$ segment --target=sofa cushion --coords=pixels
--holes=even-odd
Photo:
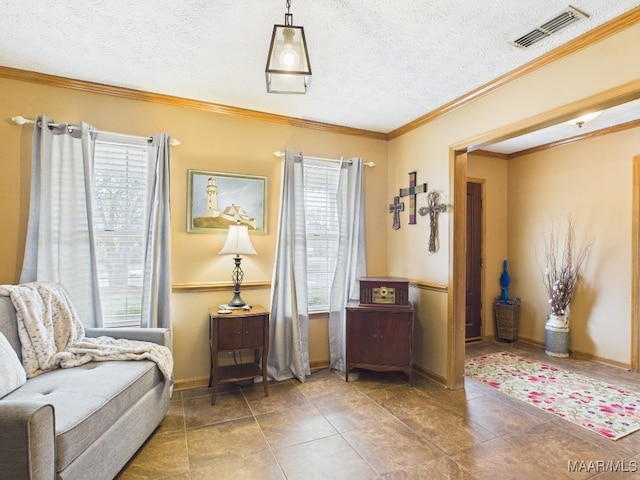
[[[16,311],[10,297],[4,296],[0,296],[0,331],[7,339],[9,343],[17,353],[19,359],[21,360],[21,345],[18,333]]]
[[[146,393],[165,378],[153,362],[145,361],[117,361],[93,362],[74,368],[54,370],[32,378],[23,386],[5,397],[9,401],[36,401],[53,405],[55,410],[56,445],[57,451],[57,471],[61,471],[66,467],[98,438]]]
[[[15,351],[4,335],[0,331],[0,399],[26,383],[26,373]]]

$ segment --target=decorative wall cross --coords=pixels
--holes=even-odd
[[[399,196],[402,197],[409,196],[409,224],[416,224],[416,195],[419,193],[427,193],[427,182],[420,185],[416,185],[416,180],[417,172],[414,171],[409,173],[410,180],[408,188],[401,188],[399,192]]]
[[[389,213],[393,213],[393,222],[392,229],[396,230],[400,229],[400,212],[404,210],[404,202],[400,202],[400,197],[396,196],[395,195],[393,204],[389,204]]]
[[[427,194],[427,207],[421,207],[419,210],[419,214],[423,216],[428,214],[430,218],[430,234],[428,248],[429,253],[435,253],[438,248],[438,221],[437,214],[445,212],[447,207],[447,204],[439,204],[439,191],[433,190]]]

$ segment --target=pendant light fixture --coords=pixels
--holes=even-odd
[[[303,26],[293,26],[293,16],[290,12],[291,0],[286,0],[287,11],[284,25],[274,25],[266,68],[266,84],[268,93],[287,93],[306,94],[311,80],[311,70]]]

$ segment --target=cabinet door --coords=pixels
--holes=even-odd
[[[382,339],[378,327],[378,315],[373,312],[367,312],[354,310],[348,312],[347,327],[349,331],[349,343],[347,347],[349,350],[349,362],[360,364],[374,364],[378,363],[378,358],[379,344]]]
[[[411,314],[403,312],[385,314],[378,317],[378,331],[383,340],[380,343],[380,359],[385,365],[398,366],[406,366],[409,362],[409,353],[411,350]]]
[[[264,333],[265,323],[264,316],[260,315],[261,316],[254,316],[245,318],[242,320],[243,336],[243,348],[255,348],[262,347],[264,343]]]
[[[220,318],[217,320],[218,326],[218,350],[238,350],[243,348],[243,329],[242,318],[231,318]]]

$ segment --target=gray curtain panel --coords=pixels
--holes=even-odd
[[[170,309],[171,287],[170,262],[171,249],[170,234],[170,152],[171,138],[168,134],[152,135],[151,149],[149,147],[149,160],[152,173],[150,177],[150,194],[147,235],[145,253],[145,271],[143,277],[143,290],[141,327],[155,327],[170,328]]]
[[[341,371],[345,371],[345,334],[346,314],[345,307],[348,302],[354,300],[359,300],[359,280],[366,275],[366,257],[365,250],[363,173],[364,166],[362,158],[353,158],[342,161],[338,190],[339,237],[336,270],[331,290],[330,301],[329,328],[330,367]]]
[[[309,327],[307,281],[306,236],[303,182],[303,163],[300,154],[297,158],[292,150],[285,150],[282,193],[272,291],[270,326],[270,347],[267,368],[268,376],[278,381],[295,377],[303,383],[310,372],[308,347]]]
[[[96,136],[103,135],[84,122],[80,127],[67,124],[52,128],[52,119],[39,115],[33,134],[33,154],[30,207],[25,255],[20,283],[39,281],[58,282],[67,288],[80,319],[85,327],[103,327],[94,224],[93,168]],[[147,224],[145,230],[144,259],[140,327],[170,327],[170,231],[169,194],[170,136],[165,134],[152,136],[147,151],[149,164]],[[136,137],[136,142],[147,142]],[[109,137],[117,134],[105,134]]]
[[[97,267],[93,237],[93,227],[91,203],[91,163],[93,144],[90,125],[82,123],[80,127],[71,128],[67,123],[54,127],[49,125],[55,122],[45,116],[37,116],[33,136],[32,169],[29,218],[24,260],[20,283],[47,281],[62,283],[70,294],[77,312],[85,327],[102,327],[99,297]]]

